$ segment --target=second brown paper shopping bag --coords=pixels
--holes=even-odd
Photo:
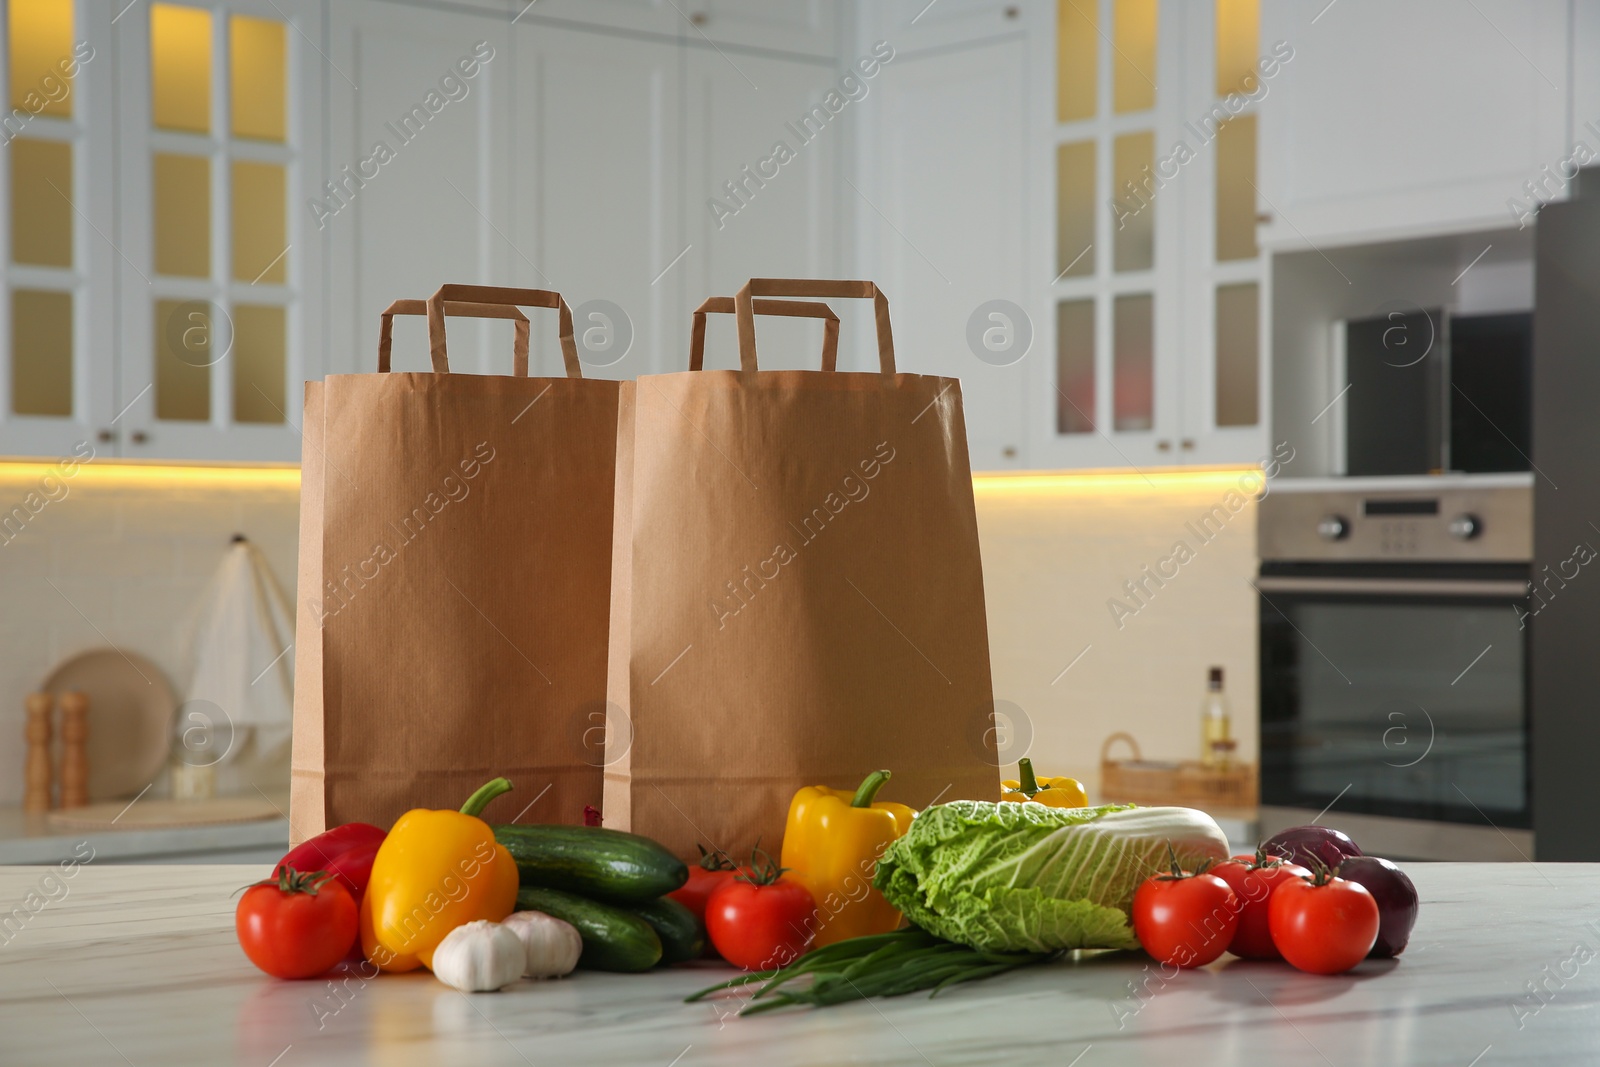
[[[617,383],[582,379],[568,306],[554,292],[447,284],[426,303],[434,373],[389,373],[390,316],[423,312],[422,301],[399,301],[385,313],[377,374],[336,375],[307,386],[302,494],[297,676],[292,763],[291,824],[295,841],[350,820],[387,825],[410,808],[453,809],[489,778],[506,775],[516,790],[489,809],[495,821],[582,823],[584,806],[600,804]],[[514,318],[517,328],[514,375],[449,373],[445,314]],[[512,304],[558,308],[566,378],[528,378],[526,319]]]
[[[654,837],[686,859],[701,845],[744,859],[757,841],[776,855],[791,795],[804,784],[852,788],[872,769],[894,772],[883,797],[921,808],[936,800],[998,798],[998,773],[991,735],[992,693],[981,566],[959,385],[954,379],[897,373],[887,301],[871,282],[755,279],[731,302],[708,301],[703,310],[737,310],[741,370],[702,371],[703,318],[696,325],[690,372],[642,377],[624,386],[620,405],[609,681],[611,713],[605,780],[605,825]],[[874,299],[880,364],[878,373],[838,373],[832,365],[833,322],[822,371],[759,371],[754,315],[801,313],[765,296]]]

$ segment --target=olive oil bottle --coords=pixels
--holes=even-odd
[[[1223,668],[1214,666],[1209,669],[1207,689],[1201,708],[1202,730],[1201,763],[1207,767],[1217,767],[1226,761],[1227,742],[1231,740],[1231,717],[1228,703],[1223,690]]]

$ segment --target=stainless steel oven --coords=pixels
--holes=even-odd
[[[1347,831],[1369,852],[1398,858],[1512,860],[1533,856],[1530,792],[1527,616],[1532,545],[1532,488],[1526,475],[1345,480],[1288,488],[1278,482],[1259,507],[1259,595],[1262,835],[1317,819]]]

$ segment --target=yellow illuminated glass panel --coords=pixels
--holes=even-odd
[[[1216,50],[1216,94],[1220,97],[1233,92],[1252,93],[1256,91],[1258,74],[1256,68],[1259,50],[1259,0],[1215,0]]]
[[[1094,273],[1095,258],[1092,247],[1095,234],[1095,168],[1096,146],[1094,140],[1059,144],[1057,151],[1057,270],[1059,277],[1089,276]]]
[[[1062,122],[1076,121],[1093,117],[1096,112],[1096,91],[1098,36],[1097,32],[1098,0],[1058,0],[1057,29],[1057,121]]]
[[[1155,105],[1156,89],[1157,0],[1115,0],[1114,10],[1113,61],[1113,110],[1119,114],[1152,109]]]
[[[170,4],[152,4],[150,11],[150,34],[153,122],[157,128],[208,134],[211,127],[210,105],[212,54],[212,17],[209,11]]]
[[[157,419],[176,421],[207,421],[210,417],[210,370],[217,341],[212,306],[201,302],[164,299],[155,302],[154,340],[156,357],[155,405]]]
[[[11,294],[11,319],[12,411],[18,415],[71,416],[73,409],[73,346],[72,297],[71,293],[18,289]]]
[[[1215,418],[1217,426],[1255,426],[1258,421],[1259,369],[1258,286],[1254,282],[1220,286],[1216,290],[1215,319]]]
[[[8,21],[11,106],[27,113],[66,118],[72,114],[70,71],[75,71],[73,0],[9,0]]]
[[[206,277],[210,276],[210,161],[206,158],[163,153],[154,154],[154,234],[155,268],[158,273],[171,276]]]
[[[231,133],[237,137],[280,142],[286,139],[287,94],[286,90],[287,28],[283,22],[235,15],[229,19],[230,59]]]
[[[73,212],[70,199],[72,192],[72,144],[63,142],[18,138],[11,142],[9,150],[11,166],[11,246],[13,263],[62,267],[72,266]]]
[[[1115,297],[1113,317],[1113,427],[1119,431],[1150,430],[1153,425],[1154,368],[1153,321],[1154,299],[1152,294],[1136,294]]]
[[[1257,160],[1257,125],[1255,115],[1240,115],[1219,126],[1216,139],[1216,175],[1215,198],[1216,254],[1217,261],[1252,259],[1258,255],[1256,240],[1256,192],[1254,184]]]
[[[1095,359],[1095,305],[1092,299],[1060,301],[1057,305],[1057,434],[1087,433],[1094,431],[1094,414],[1096,398]]]
[[[283,284],[287,280],[286,231],[286,169],[278,164],[236,161],[232,165],[232,272],[235,280]]]
[[[286,407],[286,313],[283,307],[238,305],[233,309],[232,386],[233,419],[237,423],[283,424]]]
[[[1150,130],[1116,136],[1113,146],[1113,264],[1117,272],[1148,270],[1154,267],[1155,204],[1154,151],[1154,134]]]

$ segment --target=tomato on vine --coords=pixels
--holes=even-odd
[[[1162,963],[1179,967],[1198,967],[1216,960],[1228,947],[1237,929],[1239,902],[1228,883],[1203,867],[1193,872],[1183,872],[1169,844],[1170,873],[1151,876],[1136,891],[1131,909],[1135,935],[1146,952]]]
[[[1378,905],[1369,891],[1359,883],[1335,877],[1325,865],[1316,864],[1315,873],[1286,882],[1273,892],[1269,906],[1269,923],[1272,940],[1287,961],[1300,970],[1318,974],[1337,974],[1349,970],[1367,956],[1378,936],[1380,921]]]

